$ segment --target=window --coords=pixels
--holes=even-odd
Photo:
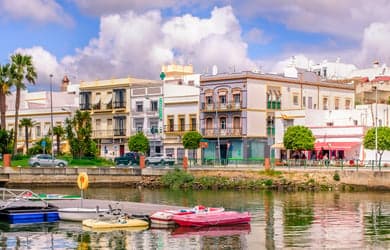
[[[114,117],[115,123],[114,135],[117,136],[125,136],[126,134],[125,128],[126,126],[126,117],[122,116],[118,116],[120,117]]]
[[[179,131],[185,131],[185,118],[182,116],[180,116],[179,119]]]
[[[174,120],[173,116],[169,116],[168,119],[168,130],[169,132],[173,132],[174,130]]]
[[[351,104],[351,100],[347,99],[345,101],[345,109],[350,109],[351,107],[350,108]]]
[[[150,120],[150,127],[149,125],[152,134],[157,133],[158,133],[158,120],[152,119],[154,120]]]
[[[89,110],[91,107],[91,92],[80,92],[80,109],[83,110]]]
[[[151,111],[157,111],[158,109],[158,101],[154,100],[152,100],[151,103]]]
[[[239,104],[240,102],[240,94],[235,94],[234,93],[233,98],[235,104]]]
[[[112,130],[112,119],[107,119],[107,128],[108,130]]]
[[[207,96],[206,99],[206,103],[208,104],[212,104],[213,103],[212,96]]]
[[[223,117],[221,118],[220,119],[220,128],[222,129],[226,129],[226,119],[227,118]]]
[[[135,123],[135,128],[137,132],[143,132],[143,128],[144,120],[142,119],[137,119],[133,122]]]
[[[188,83],[188,85],[193,86],[194,86],[194,80],[189,80]]]
[[[101,119],[96,119],[95,123],[96,127],[96,130],[100,130],[101,128]]]
[[[308,97],[308,108],[311,109],[313,108],[312,97]]]
[[[335,98],[335,110],[338,110],[339,108],[339,98]]]
[[[221,104],[226,104],[226,95],[221,95],[220,97],[219,95],[219,100]]]
[[[125,89],[117,89],[115,90],[114,91],[114,107],[117,108],[124,108],[125,106]]]
[[[303,96],[302,103],[303,107],[306,107],[306,98],[307,97]]]
[[[190,130],[192,131],[196,131],[197,124],[197,120],[196,117],[192,116],[190,118]]]
[[[323,97],[323,101],[322,106],[323,104],[323,110],[328,110],[328,98],[327,97]]]
[[[136,112],[143,112],[143,102],[141,101],[137,101],[136,104]]]
[[[213,127],[213,123],[212,118],[207,118],[206,121],[206,129],[212,129]]]
[[[299,101],[298,94],[293,94],[293,105],[299,105]]]
[[[41,137],[41,126],[36,126],[35,129],[35,133],[36,137]]]

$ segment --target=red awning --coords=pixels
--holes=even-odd
[[[317,150],[325,149],[326,150],[348,150],[355,147],[360,145],[360,142],[316,142],[314,146],[314,149]]]

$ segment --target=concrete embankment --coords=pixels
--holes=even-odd
[[[328,169],[280,168],[275,169],[279,173],[267,173],[262,167],[244,168],[225,168],[191,168],[187,171],[196,177],[205,176],[227,177],[233,180],[244,180],[273,179],[274,186],[290,187],[288,186],[301,187],[297,190],[307,189],[303,187],[322,187],[322,189],[339,189],[344,186],[360,187],[362,189],[377,189],[390,190],[390,171],[386,169],[379,171],[373,171],[370,169],[348,169],[330,168]],[[74,185],[80,172],[87,172],[89,177],[89,182],[91,186],[107,185],[136,186],[138,185],[155,187],[159,185],[159,177],[172,170],[168,168],[147,168],[143,169],[135,168],[0,168],[0,182],[7,186],[17,186],[25,184],[34,185],[57,185],[61,186]]]

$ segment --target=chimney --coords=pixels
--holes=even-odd
[[[61,91],[67,91],[67,87],[68,87],[70,81],[69,80],[67,76],[65,75],[62,80],[61,89]]]

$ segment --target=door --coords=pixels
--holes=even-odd
[[[228,161],[227,163],[228,160],[227,155],[227,144],[221,144],[220,147],[221,153],[220,151],[221,157],[221,162],[223,165],[227,165]]]
[[[123,157],[125,150],[125,146],[124,145],[120,145],[119,152],[121,157],[122,155]]]

